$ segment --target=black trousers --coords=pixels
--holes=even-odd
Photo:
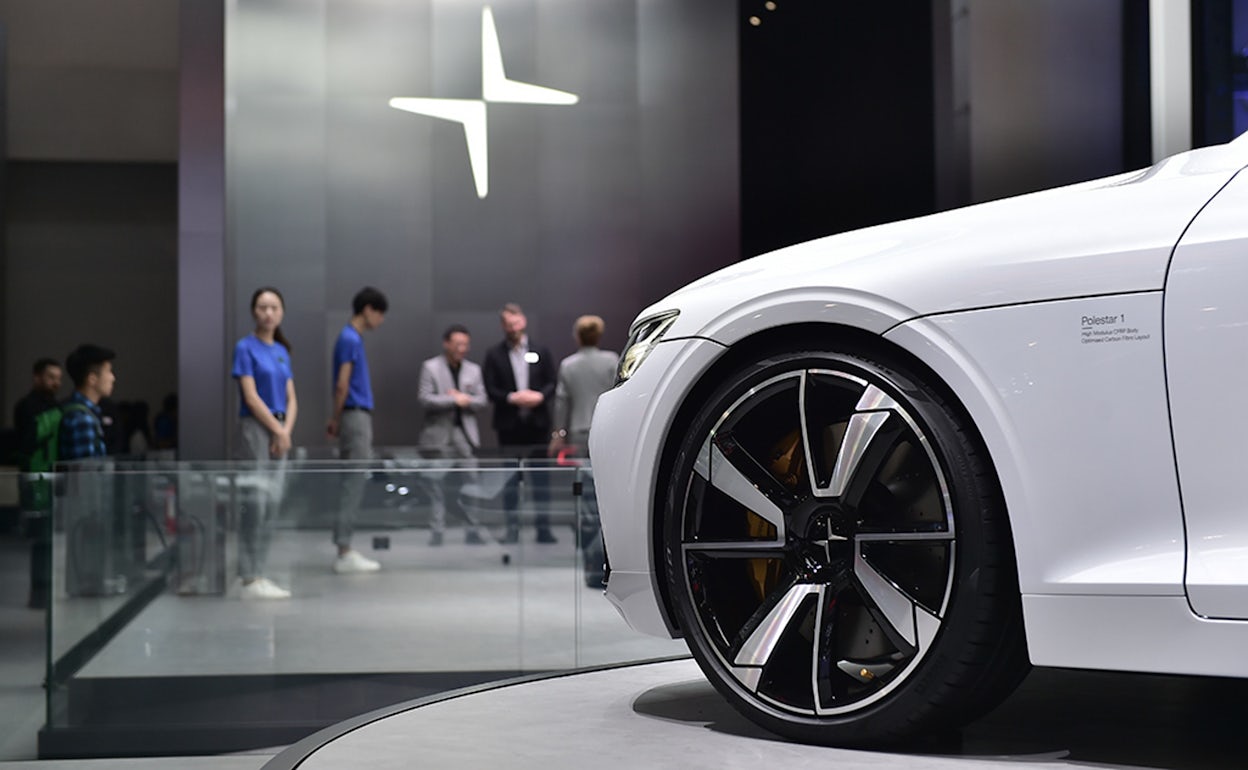
[[[519,530],[519,487],[522,477],[529,486],[535,507],[535,525],[539,534],[550,532],[550,473],[541,468],[535,469],[526,467],[525,460],[546,460],[548,431],[535,429],[520,429],[499,432],[500,450],[504,456],[520,461],[521,471],[513,476],[504,487],[503,494],[504,513],[508,534],[513,534]]]

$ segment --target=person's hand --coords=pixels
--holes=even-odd
[[[541,405],[544,399],[543,395],[538,391],[528,389],[516,391],[509,395],[509,401],[514,405],[521,408],[533,408]]]
[[[339,434],[339,421],[335,419],[331,419],[327,424],[326,433],[329,438],[336,438]]]
[[[275,459],[279,459],[285,456],[289,451],[291,447],[291,438],[288,430],[284,428],[272,435],[270,445],[271,456]]]
[[[472,398],[467,394],[455,389],[452,389],[447,392],[452,397],[456,405],[461,408],[466,408],[472,405]]]

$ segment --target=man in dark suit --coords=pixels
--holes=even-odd
[[[519,460],[544,458],[551,431],[550,405],[553,400],[557,384],[555,362],[547,349],[531,342],[526,334],[527,320],[519,304],[507,303],[499,313],[505,340],[487,350],[483,370],[487,395],[494,406],[493,425],[504,453]],[[537,543],[558,542],[549,528],[549,481],[544,473],[529,474],[536,511]],[[519,520],[517,508],[519,475],[504,488],[504,505],[507,529],[503,542],[518,541]]]

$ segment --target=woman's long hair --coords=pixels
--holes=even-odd
[[[265,293],[272,293],[277,296],[284,312],[285,306],[283,295],[275,288],[266,286],[256,289],[252,296],[250,306],[253,317],[259,297]],[[289,341],[282,332],[279,324],[274,331],[274,337],[275,341],[283,345],[289,353],[293,354],[293,347]]]

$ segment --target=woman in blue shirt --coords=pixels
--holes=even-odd
[[[290,344],[279,328],[284,315],[284,300],[276,288],[262,287],[252,295],[251,311],[256,323],[255,331],[235,345],[232,376],[238,381],[241,399],[240,414],[241,457],[265,464],[270,460],[278,462],[266,484],[257,490],[254,505],[244,506],[240,520],[239,574],[241,585],[240,593],[244,598],[273,599],[289,598],[290,592],[263,576],[270,540],[272,511],[276,509],[284,479],[285,459],[291,447],[291,435],[297,415],[297,403],[290,361]]]

